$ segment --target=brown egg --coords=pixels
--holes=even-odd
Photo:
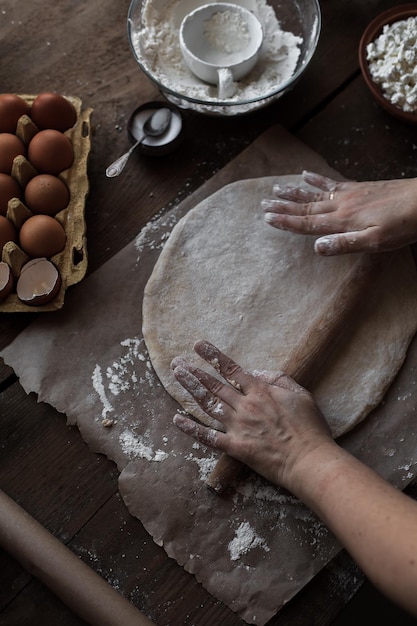
[[[0,173],[0,215],[6,215],[8,206],[8,201],[12,198],[21,198],[21,190],[19,185],[15,179],[11,176],[7,174]]]
[[[28,305],[37,306],[45,304],[55,298],[59,291],[61,284],[61,277],[59,272],[55,265],[45,258],[37,258],[31,260],[23,266],[16,286],[16,292],[19,299]]]
[[[32,178],[26,186],[24,194],[25,205],[35,214],[44,214],[52,216],[67,207],[70,197],[69,190],[65,182],[56,176],[48,174],[41,174]]]
[[[1,215],[0,216],[0,255],[3,248],[6,243],[10,241],[17,242],[17,232],[15,227],[11,221],[7,218]]]
[[[71,102],[62,95],[50,92],[46,92],[38,95],[33,102],[30,112],[30,117],[40,130],[49,129],[54,129],[63,132],[69,129],[75,124],[77,117],[76,111]]]
[[[14,284],[12,272],[10,266],[6,263],[0,261],[0,301],[5,299],[11,292],[13,287],[13,282]]]
[[[67,169],[72,165],[74,157],[74,152],[72,144],[70,140],[67,136],[56,130],[52,129],[47,129],[39,132],[33,137],[28,146],[28,157],[34,168],[40,173],[57,174]]]
[[[20,228],[19,239],[20,246],[25,253],[32,257],[51,257],[61,251],[65,248],[66,237],[64,229],[60,223],[53,217],[46,215],[34,215],[26,220]]]
[[[0,172],[11,175],[13,161],[16,156],[21,155],[26,155],[26,148],[24,144],[16,135],[9,133],[0,133]]]
[[[2,94],[0,97],[0,132],[15,133],[18,120],[22,115],[29,113],[30,107],[28,103],[17,95],[13,94]]]

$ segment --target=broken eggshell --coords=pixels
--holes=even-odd
[[[13,275],[10,266],[6,262],[0,261],[0,300],[4,299],[11,293],[13,286]]]
[[[34,306],[39,306],[47,303],[55,298],[58,293],[61,286],[61,276],[56,266],[50,261],[44,257],[31,260],[23,266],[16,286],[16,292],[19,299],[26,304]]]

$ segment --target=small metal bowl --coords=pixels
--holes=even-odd
[[[142,135],[143,125],[147,118],[158,108],[170,108],[172,115],[171,123],[169,127],[162,135],[154,137],[148,136],[143,140],[139,147],[141,153],[148,156],[163,156],[172,152],[177,148],[181,141],[183,136],[183,131],[182,116],[179,110],[175,106],[168,102],[152,101],[154,102],[148,102],[136,108],[130,116],[127,128],[128,136],[132,143],[138,140]]]
[[[367,46],[376,40],[382,32],[385,25],[390,25],[394,23],[408,18],[417,16],[417,3],[411,3],[392,8],[382,13],[372,20],[365,30],[361,38],[359,45],[359,62],[363,77],[371,93],[382,108],[395,117],[399,119],[413,124],[417,124],[417,112],[408,112],[392,103],[385,95],[381,87],[373,79],[369,67],[369,63],[367,57]]]

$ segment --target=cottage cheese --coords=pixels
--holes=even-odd
[[[396,22],[390,25],[385,25],[381,34],[376,40],[367,46],[367,59],[372,78],[381,88],[384,95],[391,103],[406,112],[417,112],[417,17],[412,17]]]

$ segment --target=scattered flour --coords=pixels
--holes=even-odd
[[[107,420],[110,414],[115,411],[111,398],[136,389],[143,384],[153,387],[157,382],[143,339],[133,338],[129,338],[120,342],[120,345],[124,350],[120,357],[104,369],[97,363],[91,376],[94,389],[98,395],[102,405],[101,416],[101,420]],[[138,361],[146,364],[145,375],[138,377],[137,370]]]
[[[232,561],[238,560],[242,555],[257,547],[261,547],[265,552],[269,552],[270,550],[264,539],[257,535],[255,531],[247,521],[241,523],[235,532],[235,537],[228,545],[229,554]]]
[[[408,472],[402,476],[402,480],[405,481],[410,481],[415,475],[415,470],[413,466],[415,466],[415,462],[412,460],[410,463],[399,465],[398,469],[403,472],[403,471]]]
[[[217,87],[206,84],[192,74],[183,60],[179,42],[179,27],[184,16],[202,3],[197,0],[172,0],[161,6],[158,0],[146,0],[142,12],[142,26],[132,33],[132,43],[137,57],[146,71],[151,75],[165,88],[187,97],[209,102],[219,102]],[[289,80],[295,72],[300,54],[300,49],[303,39],[290,32],[283,31],[272,7],[264,0],[252,0],[253,11],[261,23],[264,33],[264,41],[260,58],[254,69],[240,81],[234,95],[226,100],[232,102],[250,102],[273,94],[279,86]]]
[[[385,25],[380,36],[367,46],[367,58],[370,72],[373,79],[381,88],[386,98],[394,105],[406,112],[417,112],[417,17],[411,17],[405,20],[401,20],[390,25]]]
[[[132,457],[145,459],[149,461],[162,461],[168,458],[168,454],[161,450],[154,450],[152,446],[146,442],[146,434],[143,436],[137,436],[131,429],[126,429],[119,435],[119,440],[122,450],[127,456]]]
[[[213,453],[208,457],[204,458],[200,458],[192,454],[185,457],[185,460],[194,462],[198,465],[199,471],[199,476],[200,480],[206,482],[209,477],[211,473],[214,469],[218,459],[218,456]]]
[[[140,255],[145,250],[157,250],[162,249],[167,240],[168,239],[172,229],[174,227],[178,220],[175,216],[169,214],[166,219],[161,222],[160,215],[155,216],[142,230],[137,237],[135,241],[135,247]],[[166,227],[168,229],[165,233],[160,231]]]
[[[93,386],[97,393],[102,404],[102,409],[101,416],[104,421],[107,417],[108,413],[110,413],[114,411],[113,407],[107,397],[106,392],[103,381],[102,372],[100,365],[96,365],[92,376]]]

